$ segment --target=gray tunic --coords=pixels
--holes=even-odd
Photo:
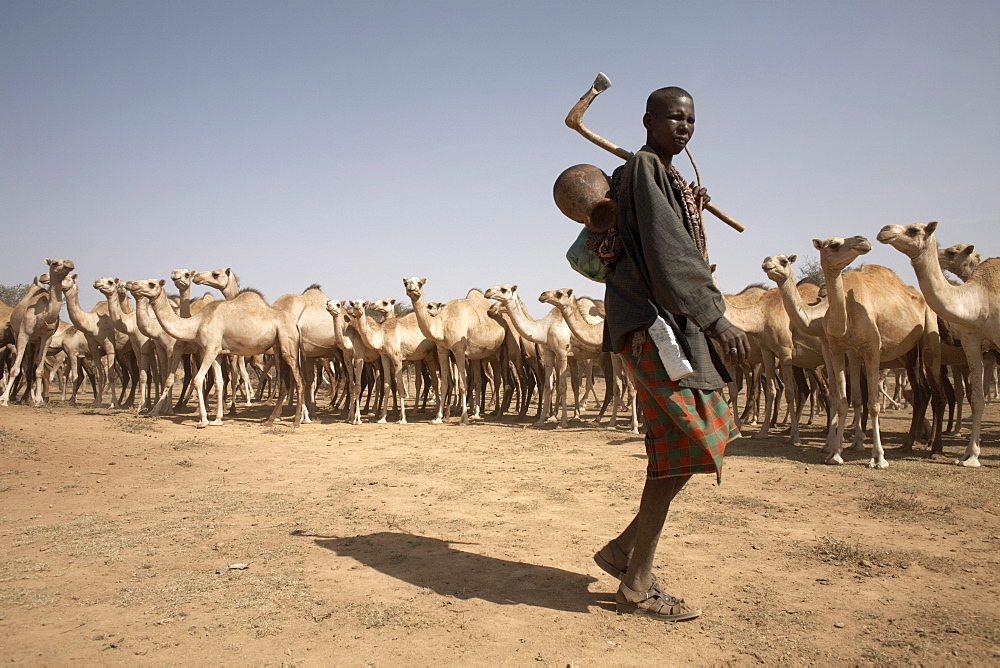
[[[619,352],[631,341],[633,331],[648,328],[659,314],[671,326],[695,371],[677,383],[683,387],[710,390],[722,388],[729,378],[725,368],[708,339],[708,335],[715,336],[733,325],[724,317],[725,303],[715,284],[708,264],[698,250],[683,224],[682,206],[673,190],[666,170],[655,153],[645,145],[626,165],[618,198],[618,231],[622,244],[622,253],[606,281],[606,318],[604,328],[604,351]]]

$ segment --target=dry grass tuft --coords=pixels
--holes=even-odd
[[[943,515],[951,512],[951,506],[929,507],[924,504],[913,495],[901,495],[886,489],[876,489],[873,493],[858,498],[861,509],[881,518],[901,520],[909,520],[919,516]]]
[[[819,544],[814,548],[815,554],[824,562],[869,568],[874,566],[907,568],[913,560],[912,555],[891,551],[881,550],[865,547],[856,542],[852,543],[836,539],[829,536],[822,536],[819,540]]]
[[[364,628],[368,629],[379,628],[389,626],[403,628],[422,628],[429,625],[428,620],[411,606],[404,604],[393,606],[386,606],[374,603],[359,603],[351,606],[352,612]]]
[[[133,415],[122,415],[114,418],[113,421],[117,428],[127,433],[140,433],[146,431],[159,431],[155,424],[155,420],[139,418]]]

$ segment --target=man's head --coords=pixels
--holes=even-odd
[[[654,91],[647,99],[646,111],[643,117],[643,124],[647,131],[647,144],[663,158],[680,154],[693,134],[695,119],[693,98],[686,90],[676,87],[666,87]]]

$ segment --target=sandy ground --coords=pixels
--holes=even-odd
[[[55,405],[38,408],[15,406],[0,410],[0,550],[0,649],[7,660],[28,665],[105,664],[294,665],[499,664],[594,665],[617,664],[994,664],[1000,659],[998,576],[1000,472],[1000,406],[987,406],[984,467],[973,471],[921,457],[890,454],[889,470],[867,470],[868,453],[850,452],[840,467],[820,466],[820,424],[804,429],[804,446],[791,447],[784,436],[731,443],[721,488],[708,475],[695,478],[676,500],[658,552],[657,574],[668,590],[705,610],[698,620],[673,625],[614,613],[615,582],[592,563],[592,553],[620,530],[636,510],[645,467],[641,437],[580,422],[567,429],[533,428],[517,421],[430,425],[428,414],[413,414],[411,424],[349,426],[328,412],[299,429],[262,427],[265,408],[243,409],[223,426],[197,431],[191,414],[159,419],[136,418],[128,412]],[[899,444],[908,417],[891,411],[882,423],[887,444]],[[964,450],[964,438],[948,438],[945,452],[954,457]]]

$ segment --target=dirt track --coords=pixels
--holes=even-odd
[[[701,619],[672,625],[614,614],[615,582],[592,563],[591,554],[622,527],[637,507],[644,465],[642,438],[579,422],[564,430],[495,423],[430,425],[426,414],[414,414],[412,424],[348,426],[329,414],[297,430],[261,427],[265,409],[246,410],[223,426],[196,431],[191,414],[168,419],[137,419],[124,412],[56,406],[37,409],[21,406],[0,409],[0,548],[0,646],[11,661],[30,664],[456,664],[577,664],[860,663],[995,664],[1000,656],[1000,610],[997,585],[1000,539],[999,406],[988,404],[982,470],[890,454],[889,470],[867,470],[868,454],[849,451],[841,467],[819,466],[819,426],[804,428],[804,447],[790,447],[781,436],[765,441],[742,439],[730,445],[721,488],[708,476],[697,477],[678,498],[661,542],[657,572],[668,590],[705,609]],[[890,412],[882,422],[886,444],[900,443],[907,414]],[[964,437],[944,443],[951,457],[964,450]]]

